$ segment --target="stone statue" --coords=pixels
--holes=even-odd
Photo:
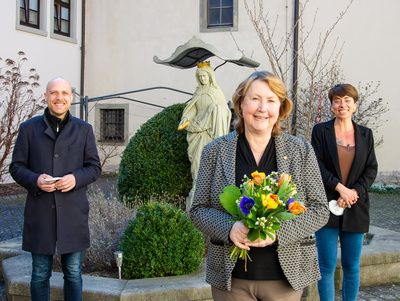
[[[225,98],[221,88],[217,85],[214,71],[210,66],[209,62],[198,63],[198,68],[196,72],[196,78],[198,85],[191,100],[183,111],[181,121],[178,128],[180,130],[185,128],[187,130],[188,152],[188,156],[191,163],[191,172],[193,180],[193,186],[186,201],[187,211],[189,210],[193,200],[200,160],[203,147],[216,138],[228,134],[231,120],[231,113],[229,109]]]

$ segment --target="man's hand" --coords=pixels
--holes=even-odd
[[[60,180],[56,182],[55,187],[57,190],[61,190],[61,192],[67,192],[71,190],[75,187],[76,183],[76,180],[74,175],[73,174],[69,174],[67,175],[66,175]]]
[[[43,191],[48,192],[52,192],[56,190],[55,183],[56,185],[56,181],[45,181],[45,179],[49,179],[54,178],[51,176],[46,174],[42,174],[38,177],[37,182],[37,187]]]

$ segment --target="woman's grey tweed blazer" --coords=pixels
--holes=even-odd
[[[276,155],[278,172],[290,174],[297,187],[297,191],[300,195],[299,201],[303,201],[307,209],[305,213],[295,219],[281,223],[281,229],[277,231],[278,255],[281,266],[288,281],[295,290],[299,290],[320,279],[319,270],[315,247],[315,238],[308,237],[327,223],[329,215],[326,196],[317,161],[311,145],[293,136],[283,134],[275,138]],[[220,203],[219,196],[226,185],[235,185],[236,150],[238,135],[235,131],[218,138],[203,148],[193,204],[190,210],[190,216],[193,223],[199,230],[209,237],[210,241],[208,250],[206,280],[209,284],[220,289],[231,290],[231,273],[236,263],[229,258],[229,251],[232,244],[229,240],[229,233],[233,223],[228,221],[233,218],[225,210]]]

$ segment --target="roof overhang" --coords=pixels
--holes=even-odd
[[[177,68],[184,69],[192,68],[197,66],[197,63],[202,62],[211,57],[215,56],[224,61],[236,64],[242,66],[253,68],[257,67],[261,64],[247,57],[246,57],[239,52],[233,57],[226,57],[219,53],[219,52],[212,44],[207,44],[195,36],[183,45],[178,46],[174,53],[167,59],[161,60],[156,56],[153,57],[153,61],[158,64],[161,64]]]

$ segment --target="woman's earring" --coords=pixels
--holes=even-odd
[[[353,111],[354,114],[356,112],[356,108],[354,108]]]
[[[335,110],[331,109],[331,112],[334,113],[334,111]]]

